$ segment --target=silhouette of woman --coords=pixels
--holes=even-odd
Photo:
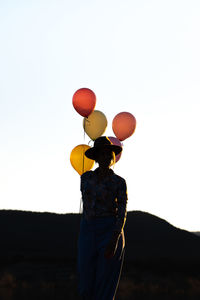
[[[107,137],[99,137],[94,141],[94,146],[85,152],[86,157],[95,160],[100,166],[93,171],[88,171],[81,175],[81,188],[83,204],[83,212],[81,218],[79,235],[78,240],[78,290],[82,300],[113,300],[117,290],[124,258],[125,244],[124,232],[123,229],[125,224],[127,212],[126,208],[127,204],[127,194],[126,181],[121,177],[115,174],[110,167],[113,161],[115,161],[115,155],[119,154],[123,149],[119,146],[113,145]]]

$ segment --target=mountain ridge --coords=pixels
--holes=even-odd
[[[1,242],[0,257],[14,257],[19,256],[36,258],[37,257],[57,257],[75,260],[77,251],[77,243],[81,214],[72,213],[60,214],[49,212],[39,212],[15,210],[0,210],[0,237]],[[174,226],[165,220],[147,212],[137,211],[128,211],[127,218],[124,230],[126,241],[126,257],[127,261],[150,260],[181,260],[200,261],[200,237],[192,233]]]

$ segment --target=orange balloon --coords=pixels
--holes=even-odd
[[[73,105],[75,109],[80,115],[84,117],[88,117],[93,111],[95,107],[96,103],[96,97],[95,93],[91,90],[87,88],[81,88],[74,93],[72,100]]]
[[[131,136],[134,132],[136,127],[136,120],[134,116],[131,113],[127,112],[121,112],[114,117],[112,124],[112,128],[115,135],[121,142]]]

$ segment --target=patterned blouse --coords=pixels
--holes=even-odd
[[[98,179],[98,173],[98,168],[93,171],[88,171],[81,175],[81,188],[83,204],[83,216],[87,219],[97,216],[98,217],[115,215],[117,218],[116,224],[114,232],[118,235],[120,235],[125,224],[127,213],[127,208],[126,210],[127,202],[127,192],[126,181],[121,177],[115,174],[112,169],[109,169],[109,174],[99,181]]]

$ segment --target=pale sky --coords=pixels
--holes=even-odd
[[[0,5],[0,192],[0,209],[13,209],[64,213],[73,212],[78,213],[81,195],[80,190],[80,177],[72,167],[69,159],[71,150],[79,144],[88,144],[90,137],[84,137],[81,117],[72,107],[72,97],[74,92],[81,87],[87,87],[93,90],[97,97],[96,109],[101,111],[107,116],[108,126],[105,134],[109,136],[114,135],[112,131],[112,121],[117,112],[128,111],[137,118],[137,127],[133,136],[123,142],[124,150],[121,159],[115,166],[115,172],[126,179],[128,190],[128,210],[142,210],[163,218],[175,226],[191,231],[200,231],[199,205],[200,199],[200,147],[199,136],[200,122],[199,118],[200,84],[200,1],[173,0],[163,1],[139,0],[64,1],[59,0],[9,1],[1,0]]]

